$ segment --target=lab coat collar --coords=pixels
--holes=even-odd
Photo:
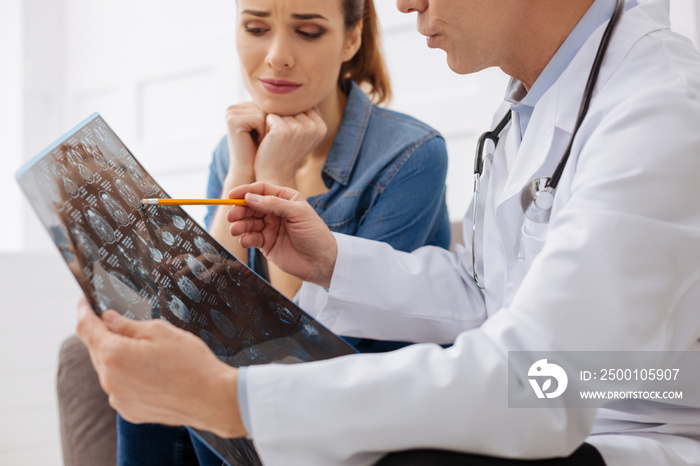
[[[606,26],[607,21],[592,34],[559,78],[541,98],[534,109],[530,123],[509,169],[510,175],[499,199],[499,205],[519,194],[532,179],[551,175],[562,157],[574,129],[583,92],[601,39]],[[637,0],[638,5],[624,13],[611,42],[599,76],[597,88],[602,87],[617,67],[605,66],[605,62],[620,63],[629,50],[636,42],[649,33],[669,26],[668,9],[668,0]],[[513,130],[510,126],[508,139]]]

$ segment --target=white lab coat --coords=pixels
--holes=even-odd
[[[465,216],[464,233],[467,246],[454,255],[430,246],[408,254],[395,251],[385,244],[338,235],[339,255],[329,292],[305,284],[301,304],[337,333],[360,337],[456,344],[446,351],[434,344],[415,345],[393,353],[355,356],[292,366],[251,366],[247,380],[252,436],[265,465],[369,465],[389,451],[429,447],[505,457],[536,458],[568,455],[586,440],[598,448],[609,466],[651,464],[700,464],[700,409],[659,410],[650,405],[611,409],[509,409],[507,399],[507,355],[510,350],[700,350],[700,57],[689,43],[668,31],[668,0],[642,0],[623,15],[608,52],[588,116],[581,128],[558,189],[548,230],[537,236],[522,235],[523,217],[519,199],[522,188],[533,178],[551,175],[570,138],[585,84],[604,26],[596,31],[536,107],[523,141],[512,127],[506,129],[495,155],[488,159],[482,184],[483,256],[485,291],[480,293],[471,277],[471,211]]]

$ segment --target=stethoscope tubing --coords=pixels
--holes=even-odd
[[[550,209],[554,194],[570,155],[575,138],[588,112],[598,78],[612,35],[618,24],[624,9],[625,0],[616,0],[616,5],[610,20],[602,36],[584,91],[576,122],[566,150],[551,177],[534,180],[544,186],[544,190],[549,198],[548,204]],[[477,141],[477,145],[474,164],[474,184],[472,214],[472,255],[473,277],[478,287],[484,290],[484,286],[480,281],[476,269],[476,240],[478,196],[480,188],[480,180],[484,167],[483,154],[485,146],[487,140],[491,140],[496,148],[500,135],[512,118],[512,110],[509,110],[493,130],[483,133]],[[548,211],[544,217],[549,220]]]

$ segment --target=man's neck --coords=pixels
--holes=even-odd
[[[530,89],[560,47],[595,0],[571,0],[563,1],[541,0],[530,0],[520,27],[513,43],[512,54],[508,56],[500,68],[507,74],[521,81],[527,90]]]

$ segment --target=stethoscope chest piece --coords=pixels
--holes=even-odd
[[[555,189],[547,186],[549,180],[548,176],[532,180],[521,192],[521,205],[524,213],[527,218],[538,223],[546,223],[549,221],[554,200]]]

